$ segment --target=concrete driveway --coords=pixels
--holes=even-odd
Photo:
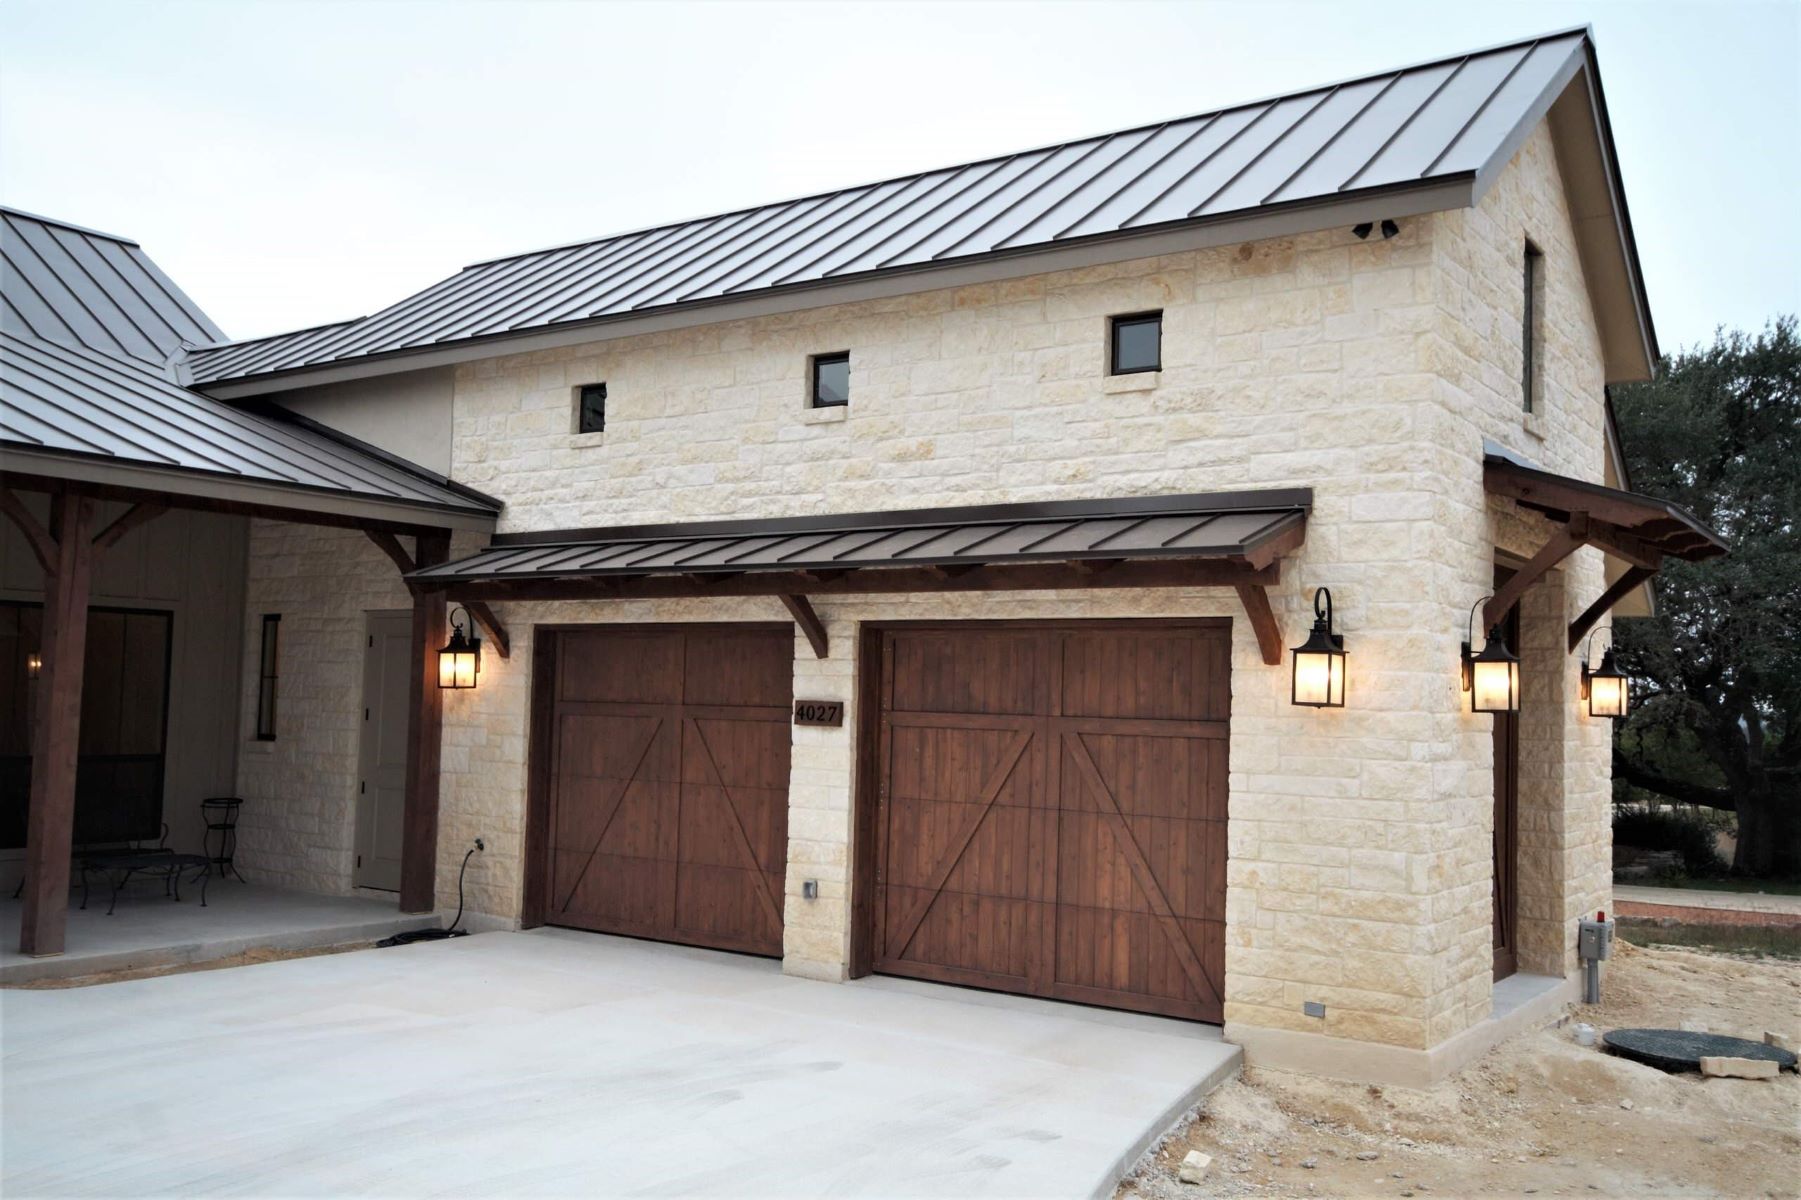
[[[12,1198],[46,1195],[331,1195],[1098,1196],[1184,1108],[1237,1067],[1238,1053],[1208,1027],[884,979],[837,986],[783,977],[774,962],[564,931],[530,931],[65,990],[0,992],[0,1192]]]

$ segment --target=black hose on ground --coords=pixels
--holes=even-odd
[[[466,936],[468,931],[460,929],[464,908],[464,880],[469,860],[477,851],[486,849],[479,837],[466,853],[459,870],[458,881],[458,907],[455,919],[449,928],[405,931],[392,935],[377,942],[377,947],[389,947]]]

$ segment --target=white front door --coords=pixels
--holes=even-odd
[[[408,691],[412,671],[410,612],[369,612],[363,678],[363,717],[360,744],[354,885],[397,892],[400,882],[405,785]]]

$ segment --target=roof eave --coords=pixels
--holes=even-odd
[[[366,522],[374,525],[415,528],[440,528],[491,533],[500,514],[485,507],[466,507],[413,502],[327,488],[275,484],[229,475],[124,462],[111,459],[43,450],[9,442],[4,446],[9,477],[89,484],[102,489],[165,494],[177,500],[191,499],[212,505],[290,511],[294,521],[305,523],[309,516],[326,516],[345,522]]]

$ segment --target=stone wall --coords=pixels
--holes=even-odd
[[[821,662],[797,639],[796,692],[855,701],[857,623],[885,619],[1217,615],[1234,618],[1226,1021],[1424,1049],[1470,1027],[1489,1013],[1491,719],[1465,713],[1456,659],[1468,607],[1488,589],[1495,548],[1529,554],[1544,532],[1482,492],[1481,438],[1496,439],[1552,469],[1600,479],[1600,358],[1546,134],[1539,132],[1476,210],[1405,220],[1398,238],[1362,240],[1338,231],[473,362],[457,367],[453,475],[508,500],[505,530],[1310,485],[1317,497],[1305,547],[1286,562],[1273,601],[1290,645],[1303,636],[1313,587],[1330,586],[1352,657],[1346,709],[1302,710],[1287,703],[1287,668],[1263,665],[1234,595],[1221,590],[822,598],[833,654]],[[325,710],[355,690],[359,612],[404,603],[387,562],[342,535],[258,525],[249,614],[286,600],[307,617],[290,635],[318,647],[303,682],[283,689],[297,735],[245,769],[247,785],[326,795],[284,830],[263,832],[256,851],[289,879],[348,880],[345,767],[355,773],[355,732]],[[480,688],[447,696],[438,895],[454,905],[456,866],[474,835],[490,848],[470,869],[469,907],[510,920],[520,911],[532,625],[545,622],[781,620],[774,599],[500,605],[514,643],[510,662],[486,655]],[[1538,680],[1545,784],[1521,852],[1545,857],[1533,878],[1531,960],[1548,970],[1559,956],[1560,923],[1605,888],[1605,731],[1574,715],[1574,661]],[[841,730],[795,730],[785,966],[795,973],[841,979],[846,964],[855,714]],[[1527,233],[1547,254],[1546,409],[1528,428],[1518,408],[1519,247]],[[1165,312],[1162,372],[1118,379],[1105,375],[1107,316],[1154,308]],[[817,413],[805,406],[808,355],[851,351],[852,405]],[[1584,551],[1531,609],[1547,630],[1594,594],[1599,557]],[[573,389],[600,380],[609,385],[607,432],[573,434]],[[820,880],[820,900],[798,898],[804,878]],[[1307,999],[1327,1004],[1325,1019],[1302,1015]]]

